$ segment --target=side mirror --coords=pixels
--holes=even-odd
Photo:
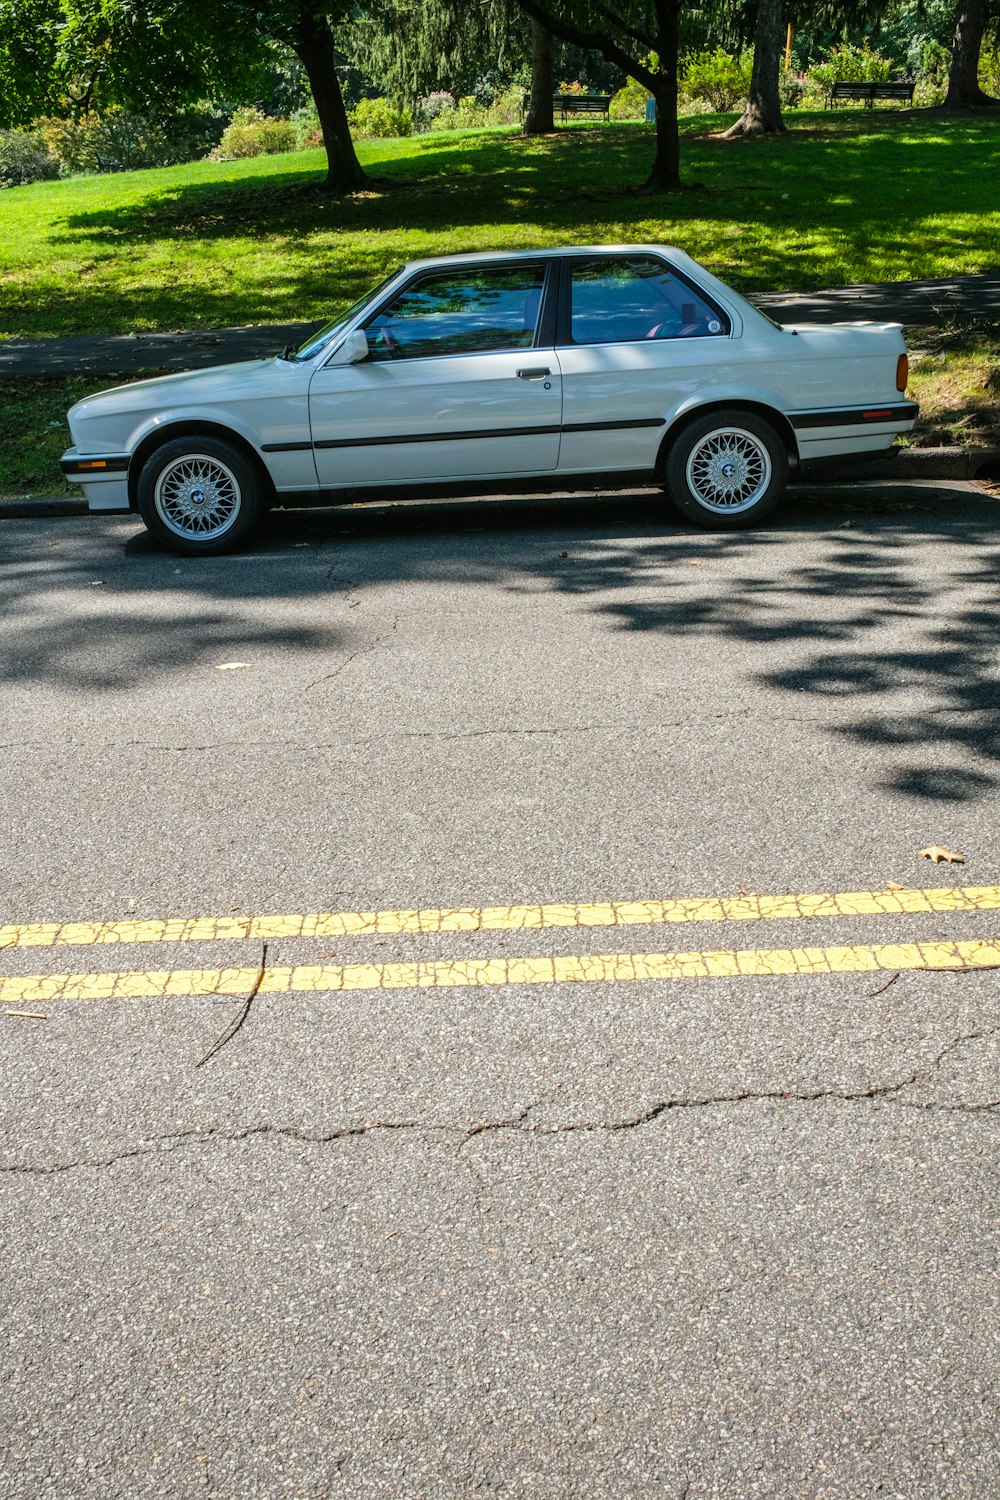
[[[332,359],[331,364],[351,364],[359,362],[367,358],[370,352],[367,336],[363,329],[357,329],[348,334]]]

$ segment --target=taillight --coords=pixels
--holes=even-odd
[[[896,377],[896,384],[897,390],[901,393],[905,392],[908,382],[908,357],[906,353],[902,353],[897,360]]]

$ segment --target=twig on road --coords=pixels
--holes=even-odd
[[[891,975],[884,984],[877,988],[867,992],[867,997],[871,998],[879,995],[886,991],[900,976],[898,971]]]
[[[237,1014],[196,1065],[200,1068],[213,1058],[238,1032],[246,1020],[264,977],[266,971],[268,944],[263,942],[260,964],[256,978],[251,989]]]

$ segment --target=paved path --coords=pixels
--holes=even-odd
[[[86,373],[123,375],[148,370],[170,370],[200,367],[276,354],[289,343],[298,344],[319,324],[314,323],[259,325],[208,330],[30,340],[16,339],[0,341],[0,378]],[[824,323],[861,318],[898,321],[915,327],[983,316],[1000,322],[1000,275],[999,271],[980,276],[962,276],[949,279],[858,285],[812,293],[775,292],[755,294],[750,300],[784,322],[808,321]]]

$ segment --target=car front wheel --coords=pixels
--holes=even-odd
[[[190,556],[216,554],[234,550],[243,543],[257,524],[263,509],[262,486],[253,466],[237,448],[222,440],[195,434],[170,441],[150,454],[141,471],[138,484],[138,511],[150,533],[171,551]]]
[[[740,410],[719,410],[683,428],[667,455],[664,478],[670,499],[681,513],[705,528],[721,530],[752,526],[775,507],[784,493],[788,472],[788,455],[779,434],[764,420]]]

